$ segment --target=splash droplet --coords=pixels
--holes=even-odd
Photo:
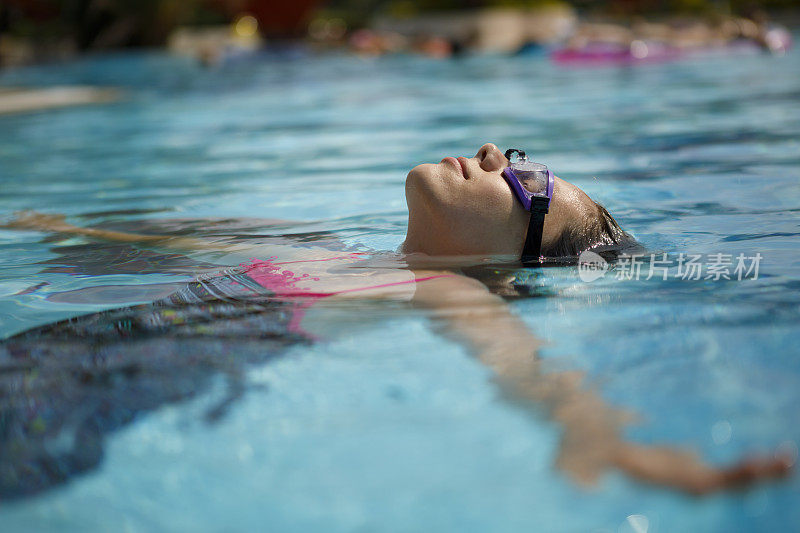
[[[627,523],[632,531],[636,533],[647,533],[649,526],[649,521],[646,516],[638,514],[633,515],[629,515],[626,519]]]

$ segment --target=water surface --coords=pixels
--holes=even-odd
[[[0,74],[2,85],[96,84],[123,87],[126,98],[114,104],[0,117],[0,215],[27,208],[67,214],[74,223],[143,224],[162,219],[263,218],[288,220],[277,230],[265,224],[239,228],[259,235],[328,232],[350,245],[391,252],[402,242],[407,218],[402,186],[409,166],[449,155],[471,155],[483,142],[522,147],[600,202],[652,252],[763,256],[756,281],[617,280],[613,271],[594,283],[582,283],[575,268],[544,269],[526,281],[543,297],[513,300],[512,307],[547,344],[541,355],[562,368],[583,370],[608,401],[639,413],[643,421],[626,432],[634,441],[685,446],[718,463],[800,442],[800,332],[798,328],[800,168],[800,54],[720,56],[632,68],[562,69],[541,58],[480,57],[448,62],[409,57],[370,60],[341,56],[310,57],[299,62],[276,58],[204,70],[189,61],[158,54],[103,55],[66,64],[7,71]],[[249,391],[215,424],[201,416],[218,399],[223,384],[191,402],[166,406],[109,437],[101,467],[41,496],[0,506],[4,530],[170,529],[307,531],[406,530],[513,531],[629,531],[646,519],[650,531],[792,530],[800,523],[800,477],[742,492],[692,499],[609,474],[592,490],[581,489],[553,468],[560,428],[501,399],[488,371],[453,343],[436,335],[423,315],[391,308],[329,310],[331,324],[345,324],[329,342],[299,348],[248,373]],[[141,284],[180,282],[226,259],[208,254],[180,257],[87,241],[0,230],[0,337],[40,324],[147,299]],[[60,293],[108,285],[122,286],[113,295],[66,302]],[[371,317],[354,327],[353,313]],[[202,234],[200,226],[187,225],[185,233]]]

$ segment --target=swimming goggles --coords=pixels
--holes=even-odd
[[[509,161],[509,166],[502,171],[502,175],[509,185],[516,198],[521,204],[525,210],[531,213],[526,237],[521,259],[523,263],[539,262],[541,258],[541,244],[545,217],[548,212],[553,193],[554,175],[545,165],[531,161],[527,157],[524,151],[516,149],[509,149],[505,152],[505,156]]]

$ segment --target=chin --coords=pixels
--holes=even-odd
[[[420,164],[411,169],[406,178],[406,189],[412,188],[419,189],[430,189],[432,180],[434,179],[435,173],[435,165],[431,164]]]
[[[409,244],[408,239],[407,239],[398,247],[397,252],[399,254],[412,254],[417,253],[413,246]]]

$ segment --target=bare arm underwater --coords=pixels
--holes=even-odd
[[[626,441],[622,433],[624,425],[633,418],[629,413],[609,405],[595,391],[584,385],[579,372],[547,372],[536,354],[542,342],[530,332],[525,323],[512,313],[507,303],[475,279],[450,274],[417,284],[412,303],[431,312],[434,323],[440,332],[462,344],[493,371],[502,392],[515,402],[560,424],[563,429],[557,465],[581,484],[592,484],[607,470],[616,469],[640,481],[669,487],[693,494],[699,494],[746,485],[759,480],[784,476],[790,471],[790,461],[781,457],[744,460],[728,467],[715,467],[704,462],[692,453],[671,448],[642,445]],[[63,216],[26,212],[2,227],[43,231],[183,250],[211,250],[221,244],[192,238],[146,235],[79,227],[66,223]],[[439,275],[441,271],[414,270],[417,279]],[[372,290],[361,294],[365,297],[392,297],[391,293]]]
[[[94,239],[105,240],[114,242],[137,243],[154,243],[184,240],[191,245],[203,245],[201,240],[168,236],[144,235],[127,232],[121,232],[76,226],[67,222],[65,215],[40,213],[35,211],[22,211],[14,214],[14,218],[10,221],[0,225],[0,227],[12,229],[29,230],[90,237]]]
[[[148,247],[175,252],[216,252],[234,254],[241,251],[247,259],[260,252],[255,244],[251,242],[236,243],[206,238],[198,238],[181,235],[167,234],[156,235],[78,226],[67,222],[65,216],[60,214],[47,214],[29,210],[16,212],[11,220],[0,224],[0,228],[37,231],[62,235],[88,237],[93,240],[144,245]],[[267,247],[270,254],[290,255],[298,249],[291,244],[271,241]],[[278,220],[258,220],[266,225],[286,222]]]
[[[216,242],[214,240],[167,234],[163,235],[144,234],[78,226],[67,222],[65,216],[60,214],[47,214],[34,211],[24,211],[15,213],[13,218],[5,223],[0,223],[0,228],[37,231],[63,235],[87,237],[93,240],[97,240],[118,243],[140,244],[175,251],[213,251],[230,252],[247,247],[228,243]]]
[[[627,441],[622,434],[623,426],[634,418],[630,413],[609,405],[594,391],[584,384],[579,372],[546,372],[536,354],[541,343],[518,317],[513,314],[503,299],[491,293],[480,282],[464,277],[447,277],[433,280],[417,285],[414,303],[431,310],[441,332],[468,347],[480,361],[493,370],[500,389],[515,402],[545,415],[561,425],[563,430],[556,464],[581,484],[593,484],[607,470],[616,469],[635,479],[697,495],[730,488],[741,487],[763,479],[786,476],[792,467],[788,457],[746,459],[727,467],[716,467],[704,462],[693,453],[668,447],[642,445]]]

